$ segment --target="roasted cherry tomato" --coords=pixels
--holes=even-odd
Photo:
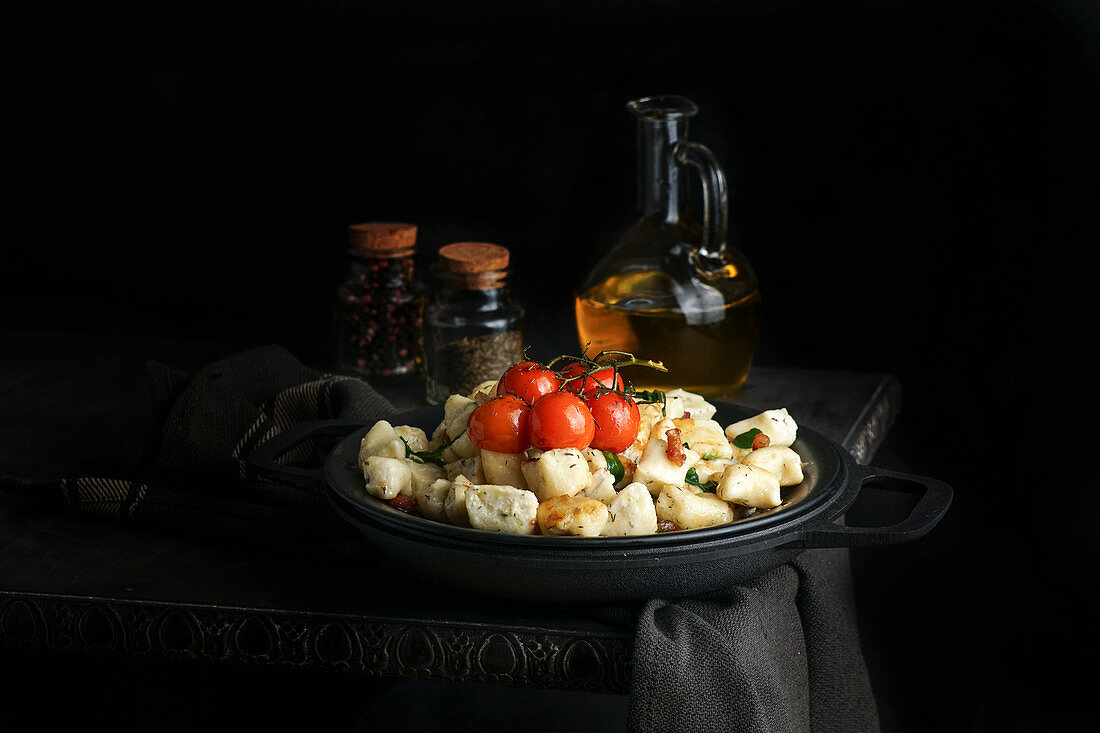
[[[525,361],[514,364],[506,371],[498,382],[497,391],[498,395],[512,394],[526,401],[528,405],[532,405],[541,397],[557,390],[561,385],[561,381],[554,372],[535,362]]]
[[[583,378],[572,381],[566,383],[564,389],[579,395],[583,395],[589,392],[603,387],[620,390],[625,390],[625,384],[621,375],[612,368],[608,367]],[[561,371],[567,377],[574,377],[582,374],[594,367],[578,362],[572,362]]]
[[[513,395],[503,395],[491,399],[476,408],[471,414],[467,422],[467,435],[478,448],[501,453],[519,453],[525,451],[530,445],[530,406],[522,399]]]
[[[638,431],[640,420],[640,412],[638,406],[631,397],[615,392],[601,392],[593,390],[583,397],[597,426],[590,446],[599,450],[620,453],[633,444]]]
[[[592,415],[588,408],[578,396],[569,392],[557,391],[546,395],[539,399],[531,409],[530,416],[530,430],[531,444],[540,449],[571,448],[584,449],[590,445],[596,429]]]

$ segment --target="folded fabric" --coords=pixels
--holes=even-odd
[[[358,532],[335,513],[324,495],[259,479],[251,474],[247,458],[254,448],[294,424],[323,419],[374,421],[397,412],[388,400],[360,379],[328,374],[307,368],[285,349],[270,345],[246,351],[204,367],[191,377],[156,362],[149,365],[152,410],[164,416],[157,447],[145,476],[64,477],[53,481],[30,482],[10,477],[0,479],[2,488],[54,498],[73,510],[165,530],[248,542],[272,549],[293,548],[294,553],[359,556],[365,552]],[[306,463],[316,459],[317,445],[304,444],[286,457],[286,461]]]
[[[753,581],[698,598],[653,599],[643,604],[584,608],[582,613],[635,629],[630,714],[630,729],[647,732],[690,731],[878,731],[876,708],[858,638],[846,550],[816,550]],[[397,412],[385,398],[360,379],[330,375],[307,368],[282,348],[265,346],[208,365],[191,377],[157,364],[150,372],[155,412],[164,416],[158,447],[142,477],[80,477],[33,483],[10,478],[0,481],[6,489],[52,495],[72,509],[137,524],[252,543],[273,549],[293,547],[295,553],[368,558],[358,532],[332,510],[325,495],[262,480],[250,474],[248,457],[259,446],[293,425],[323,419],[343,419],[369,423]],[[325,446],[304,444],[286,457],[286,462],[308,466],[325,453]]]
[[[632,624],[636,630],[632,661],[630,729],[636,731],[741,731],[764,732],[813,731],[879,731],[878,712],[859,642],[847,549],[807,551],[790,563],[746,583],[717,592],[689,598],[650,600],[638,606],[586,608],[586,614],[605,620]]]

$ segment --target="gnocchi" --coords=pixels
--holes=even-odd
[[[483,448],[486,426],[477,422],[477,412],[497,399],[497,383],[490,380],[468,395],[453,395],[445,402],[442,420],[429,436],[423,428],[380,420],[362,437],[357,460],[365,494],[432,520],[483,531],[520,535],[595,537],[625,537],[716,526],[783,505],[783,489],[804,481],[803,460],[793,447],[799,426],[785,408],[771,409],[724,427],[715,419],[718,410],[702,396],[680,388],[663,393],[603,387],[594,391],[637,406],[628,432],[614,450],[601,449],[599,433],[590,433],[587,442],[555,444],[533,440],[519,443],[531,447],[516,454]],[[549,372],[561,376],[559,392],[571,384],[564,372]],[[588,392],[578,393],[575,401],[583,405]]]

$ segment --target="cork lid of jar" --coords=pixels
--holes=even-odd
[[[482,242],[456,242],[442,247],[439,251],[438,267],[442,271],[449,273],[463,287],[485,289],[500,287],[507,273],[510,255],[508,248],[499,245]]]
[[[417,228],[414,224],[395,222],[365,222],[351,225],[348,229],[348,238],[350,250],[354,253],[362,255],[385,258],[399,257],[411,255],[415,250]]]

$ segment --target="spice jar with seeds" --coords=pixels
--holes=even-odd
[[[521,305],[513,300],[509,288],[509,252],[507,248],[494,244],[478,242],[457,242],[442,247],[432,271],[434,279],[433,300],[427,307],[424,321],[427,397],[429,403],[438,404],[452,394],[469,394],[482,382],[498,378],[512,364],[522,359],[525,342],[525,314]]]
[[[337,363],[340,370],[370,377],[381,377],[419,373],[423,368],[423,345],[422,330],[425,299],[423,285],[415,278],[415,261],[417,226],[405,223],[370,222],[351,225],[348,231],[348,277],[339,289]]]

